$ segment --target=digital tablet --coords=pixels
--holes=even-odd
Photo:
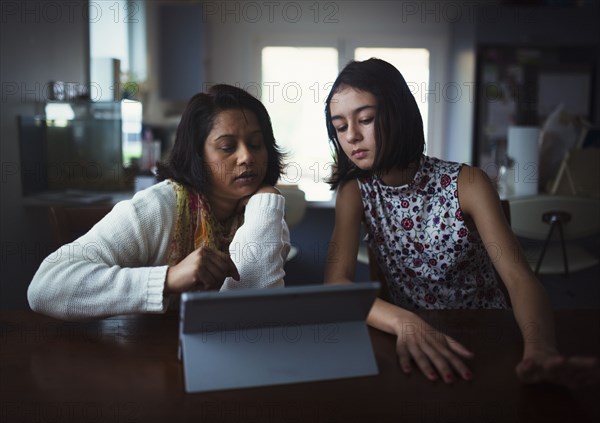
[[[366,323],[366,318],[379,290],[379,282],[362,282],[361,283],[330,285],[309,285],[280,288],[248,289],[219,292],[190,292],[182,294],[180,316],[180,350],[182,357],[186,392],[198,392],[352,377],[373,375],[378,373]]]

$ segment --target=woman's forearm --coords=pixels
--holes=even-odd
[[[240,280],[236,281],[232,278],[227,278],[221,290],[245,288],[270,287],[284,286],[284,266],[290,248],[289,231],[284,219],[285,198],[279,194],[267,193],[261,193],[253,195],[246,206],[244,223],[237,231],[229,247],[230,256],[240,274]]]

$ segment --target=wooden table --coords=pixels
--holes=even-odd
[[[475,351],[476,356],[470,364],[475,378],[471,382],[459,381],[451,385],[429,382],[421,374],[403,375],[397,363],[392,336],[370,328],[371,336],[380,372],[377,376],[186,395],[184,391],[181,361],[177,359],[178,319],[176,314],[119,317],[83,322],[64,322],[27,312],[0,312],[0,422],[123,422],[128,423],[192,421],[207,422],[381,422],[578,422],[591,421],[599,416],[598,405],[600,389],[596,387],[573,390],[549,385],[523,385],[516,379],[514,368],[520,357],[522,341],[510,311],[467,311],[422,312],[422,316],[433,325],[444,329]],[[557,311],[556,316],[560,346],[565,353],[575,352],[600,355],[600,310],[586,311]]]

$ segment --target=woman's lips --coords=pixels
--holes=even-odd
[[[245,172],[235,178],[235,181],[242,184],[249,184],[253,182],[256,178],[258,174],[251,172]]]

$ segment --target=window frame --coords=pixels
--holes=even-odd
[[[433,83],[435,90],[442,89],[447,84],[448,42],[439,37],[431,36],[407,37],[396,35],[385,36],[379,35],[363,35],[359,38],[351,36],[346,36],[326,38],[312,34],[277,34],[266,34],[256,38],[253,47],[252,69],[257,81],[262,81],[262,48],[267,47],[321,47],[336,48],[338,52],[338,73],[349,61],[354,59],[354,52],[356,48],[420,48],[429,50],[429,88]],[[425,128],[427,142],[426,153],[431,156],[444,157],[444,144],[443,133],[446,126],[445,119],[447,111],[443,98],[438,90],[439,101],[428,101],[428,121],[427,128]],[[314,206],[333,206],[335,202],[335,195],[331,201],[308,201]]]

